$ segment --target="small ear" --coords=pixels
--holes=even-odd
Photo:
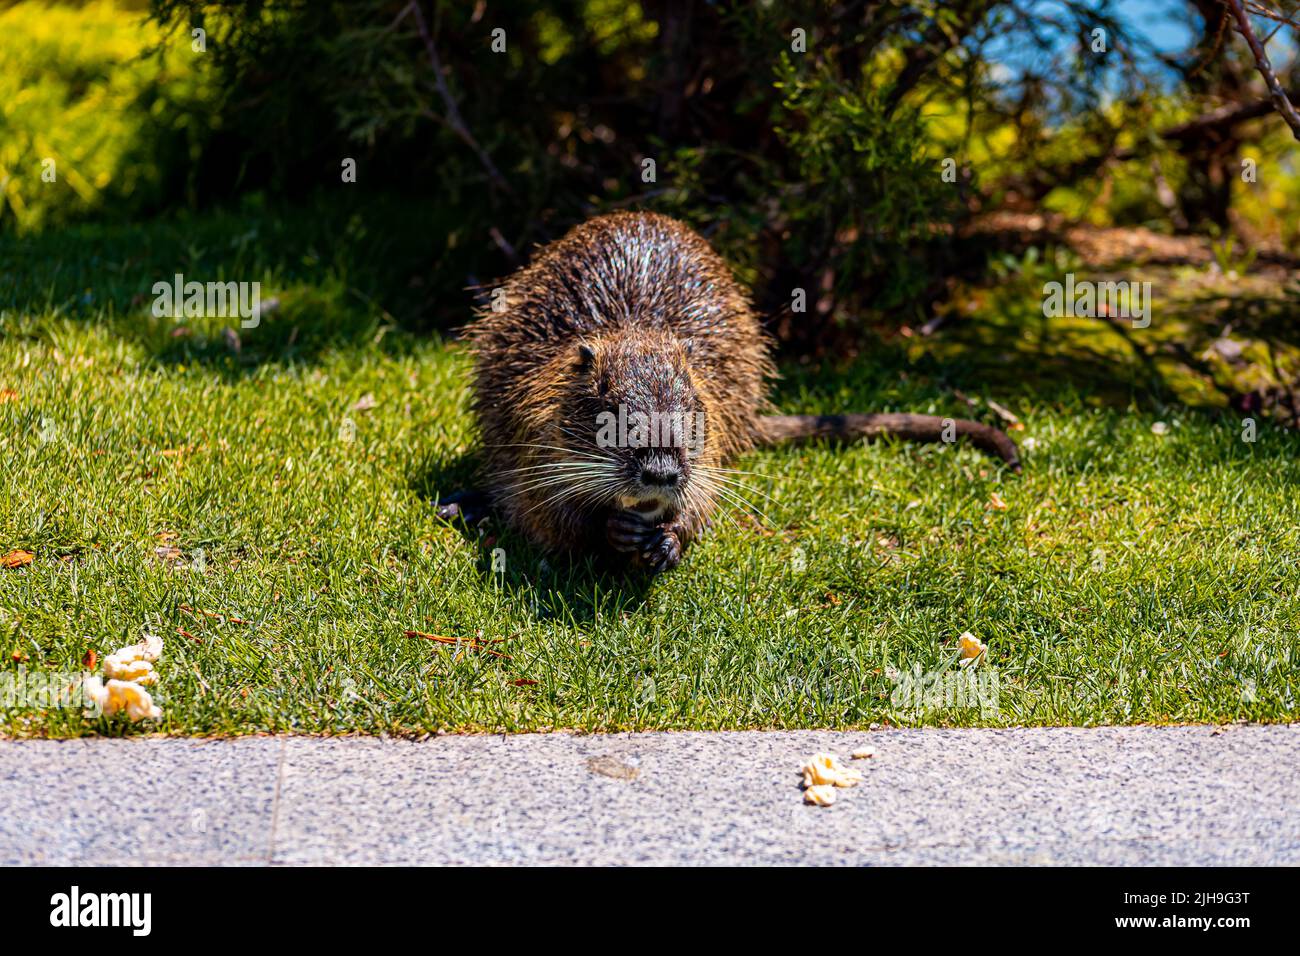
[[[579,344],[578,348],[580,367],[584,368],[588,368],[593,364],[596,354],[594,348],[584,342]]]

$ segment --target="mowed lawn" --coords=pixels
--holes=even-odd
[[[451,339],[403,330],[381,297],[326,249],[282,251],[274,223],[237,217],[0,241],[0,552],[30,550],[32,563],[0,572],[0,672],[68,674],[149,632],[166,640],[155,697],[165,716],[140,725],[23,705],[0,710],[0,731],[14,735],[310,733],[659,728],[846,727],[880,723],[990,726],[1295,719],[1300,658],[1300,435],[1260,421],[1256,442],[1242,441],[1241,415],[1171,403],[1142,373],[1122,401],[1111,396],[1127,374],[1118,343],[1104,400],[1077,377],[1031,374],[1019,361],[1040,346],[1025,342],[983,364],[898,341],[839,364],[788,365],[774,395],[785,411],[907,410],[991,418],[987,398],[1010,408],[1023,420],[1024,475],[1012,476],[971,449],[883,445],[759,452],[746,458],[755,512],[729,511],[677,570],[646,585],[544,557],[495,527],[478,534],[437,521],[431,501],[470,480],[474,446],[464,351]],[[152,318],[150,287],[179,271],[194,279],[258,279],[282,304],[257,328],[223,332],[230,320]],[[912,706],[894,694],[899,672],[957,676],[957,636],[967,630],[989,645],[982,673],[996,675],[996,707]],[[991,309],[965,326],[997,333],[1004,315]],[[1034,328],[1042,343],[1068,341],[1082,320],[1073,329]],[[474,649],[406,635],[407,630],[480,642]],[[1037,309],[1032,283],[1015,294]]]

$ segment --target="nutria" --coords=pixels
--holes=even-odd
[[[483,441],[485,489],[441,499],[439,514],[473,522],[488,506],[532,542],[551,552],[600,553],[623,564],[657,573],[675,566],[721,501],[736,501],[740,480],[725,465],[755,446],[822,437],[839,440],[890,435],[921,441],[951,440],[962,434],[1018,471],[1016,447],[1000,430],[976,422],[906,414],[803,416],[766,415],[765,381],[775,375],[769,339],[726,264],[696,232],[669,217],[648,213],[618,213],[591,219],[550,244],[499,287],[468,329],[474,358],[473,402]]]

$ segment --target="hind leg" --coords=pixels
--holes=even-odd
[[[469,526],[475,525],[490,513],[491,501],[487,493],[473,490],[464,490],[440,497],[436,504],[436,513],[440,519],[451,522],[458,518]]]

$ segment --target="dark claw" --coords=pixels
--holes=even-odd
[[[486,494],[473,491],[463,491],[448,495],[439,499],[435,507],[435,513],[440,519],[450,522],[461,520],[468,526],[474,526],[490,514],[490,503]]]

